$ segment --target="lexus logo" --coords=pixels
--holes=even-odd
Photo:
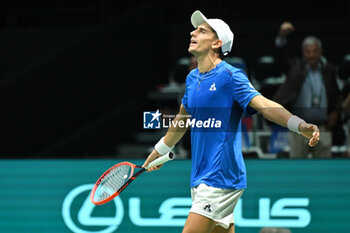
[[[62,214],[64,221],[66,225],[72,232],[77,233],[111,233],[115,231],[118,227],[122,221],[124,214],[124,208],[121,198],[117,197],[113,199],[116,211],[114,216],[97,217],[93,217],[92,213],[95,208],[104,208],[100,206],[95,206],[90,200],[90,192],[94,185],[92,184],[85,184],[77,187],[70,191],[65,198],[63,202],[62,210]],[[72,204],[79,195],[85,193],[86,193],[86,197],[78,212],[72,217]],[[104,229],[95,231],[85,230],[80,226],[93,227],[105,227]],[[76,218],[79,224],[77,224],[72,220]]]

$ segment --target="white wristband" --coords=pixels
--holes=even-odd
[[[171,151],[174,147],[175,146],[171,147],[167,146],[164,142],[164,138],[165,137],[161,138],[157,144],[155,145],[155,149],[159,154],[163,155]]]
[[[293,117],[290,117],[287,123],[287,125],[288,129],[292,131],[300,134],[301,132],[299,130],[299,125],[301,122],[305,122],[304,120],[300,118],[295,115],[291,116]]]

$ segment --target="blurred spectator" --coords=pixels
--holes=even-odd
[[[307,145],[308,140],[293,132],[289,132],[288,136],[290,145],[290,158],[299,158],[308,157],[310,152],[312,157],[331,158],[332,136],[331,131],[336,127],[339,116],[338,110],[340,106],[340,94],[336,79],[336,75],[334,67],[326,61],[322,54],[322,43],[316,36],[309,36],[304,39],[302,43],[302,50],[303,58],[287,57],[284,49],[287,43],[287,36],[294,31],[294,26],[289,22],[284,22],[280,27],[279,33],[275,41],[276,45],[275,61],[277,65],[286,76],[286,80],[277,91],[273,98],[277,102],[287,107],[294,113],[306,121],[319,126],[321,133],[320,137],[321,139],[317,146],[312,148]]]
[[[343,90],[343,94],[344,100],[342,104],[344,116],[344,120],[346,123],[347,131],[346,150],[346,156],[349,157],[350,157],[350,83],[347,83]]]
[[[188,65],[186,75],[184,75],[183,80],[184,80],[182,84],[181,90],[178,97],[178,103],[180,106],[181,102],[181,101],[185,93],[185,86],[186,88],[185,81],[187,76],[192,70],[197,68],[198,66],[197,60],[195,56],[191,55],[188,59]]]
[[[266,228],[262,228],[259,233],[292,233],[289,229],[283,228],[278,228],[268,227],[264,227]]]
[[[197,68],[198,65],[196,57],[192,55],[189,59],[189,63],[188,72],[192,71],[193,69]]]

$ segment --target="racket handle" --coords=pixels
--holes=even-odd
[[[148,166],[145,167],[145,169],[148,169],[153,167],[156,166],[163,164],[168,161],[171,160],[173,160],[175,157],[174,153],[170,152],[167,153],[163,155],[164,156],[159,157],[151,162]]]

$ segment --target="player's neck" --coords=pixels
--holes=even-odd
[[[216,67],[216,65],[220,63],[222,60],[218,57],[205,56],[203,57],[197,57],[198,64],[198,68],[200,73],[204,73],[208,72]]]

